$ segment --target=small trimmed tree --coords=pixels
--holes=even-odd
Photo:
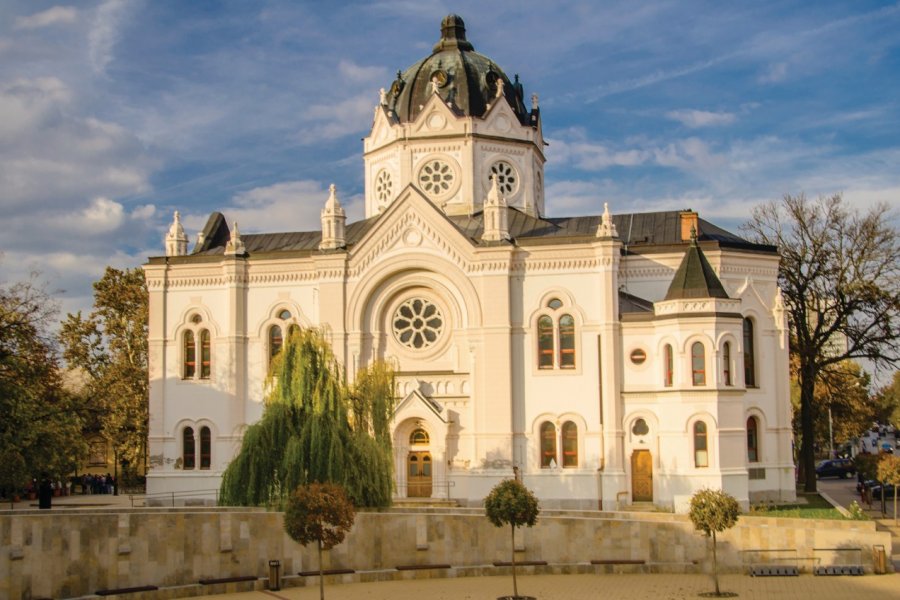
[[[324,600],[324,582],[322,560],[322,551],[330,549],[341,543],[352,526],[355,518],[355,509],[342,486],[331,483],[313,483],[300,486],[289,497],[284,515],[284,529],[291,538],[305,546],[313,542],[317,542],[318,552],[318,564],[320,587],[320,600]]]
[[[517,587],[515,557],[515,532],[516,528],[523,525],[530,527],[535,525],[540,509],[537,497],[519,481],[511,479],[502,481],[493,488],[484,501],[486,516],[494,526],[501,527],[507,524],[511,525],[511,538],[512,542],[511,555],[511,561],[514,589],[514,598],[519,598]]]
[[[721,490],[701,489],[691,497],[689,516],[696,530],[701,531],[708,537],[712,536],[713,562],[713,572],[716,597],[721,595],[719,584],[716,548],[716,533],[724,531],[732,527],[736,524],[740,511],[740,507],[736,499],[727,493]]]
[[[885,498],[886,488],[885,484],[890,484],[894,486],[893,503],[893,507],[895,526],[898,522],[897,500],[900,484],[900,456],[889,454],[884,454],[878,463],[877,474],[879,479],[882,483],[882,500]]]

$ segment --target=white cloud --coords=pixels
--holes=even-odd
[[[697,138],[689,138],[682,140],[678,140],[653,151],[656,163],[662,166],[674,167],[687,170],[706,169],[721,166],[726,163],[725,157],[712,152],[708,144]]]
[[[765,72],[759,75],[757,79],[758,82],[764,84],[776,83],[786,80],[788,69],[787,63],[779,62],[769,66]]]
[[[685,109],[667,112],[666,116],[671,119],[679,122],[688,127],[693,128],[728,125],[734,122],[736,118],[733,113]]]
[[[136,207],[132,210],[130,215],[132,219],[141,220],[146,220],[151,218],[155,215],[156,211],[156,207],[152,204],[147,204],[145,205],[141,205]]]
[[[129,4],[124,0],[107,0],[98,7],[88,37],[90,62],[95,72],[104,73],[106,68],[113,58],[113,50],[120,37],[119,29],[121,21],[124,17]]]
[[[304,118],[316,124],[301,130],[298,134],[297,139],[301,144],[308,145],[318,143],[323,140],[332,140],[356,133],[365,134],[372,123],[372,112],[378,101],[377,94],[365,93],[331,104],[321,104],[312,106],[305,111]]]
[[[338,65],[338,70],[341,75],[348,80],[355,83],[363,83],[378,82],[387,79],[387,69],[376,66],[361,66],[354,62],[347,60],[341,60]]]
[[[70,24],[75,22],[78,17],[78,12],[74,7],[60,6],[56,6],[35,14],[27,16],[21,16],[16,18],[14,28],[18,30],[28,30],[37,29],[60,24]]]

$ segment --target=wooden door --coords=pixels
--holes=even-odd
[[[430,452],[410,452],[408,458],[408,478],[407,497],[422,497],[427,498],[431,497],[432,491],[432,464]]]
[[[633,452],[631,460],[632,474],[632,499],[636,502],[653,502],[652,467],[652,458],[649,450],[637,450]]]

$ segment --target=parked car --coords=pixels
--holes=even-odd
[[[871,487],[872,500],[882,500],[882,488],[884,491],[885,499],[893,499],[895,492],[895,487],[891,484],[886,484],[883,489],[880,484]]]
[[[817,478],[830,477],[836,477],[845,478],[856,473],[856,469],[851,459],[829,459],[818,462],[815,470]]]

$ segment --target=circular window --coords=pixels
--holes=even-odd
[[[291,317],[291,313],[287,310],[283,310],[278,313],[278,318],[284,320],[289,320]]]
[[[433,197],[443,196],[451,191],[456,181],[456,175],[453,168],[449,164],[442,160],[438,159],[433,159],[426,162],[423,167],[419,170],[418,180],[420,188]]]
[[[510,195],[516,191],[518,187],[518,177],[513,166],[505,161],[498,161],[490,167],[490,177],[497,179],[498,187],[501,192],[506,195]],[[487,182],[490,184],[490,180]]]
[[[194,314],[190,319],[192,323],[197,324],[201,323],[202,321],[202,317],[198,314]]]
[[[402,344],[410,348],[419,349],[427,348],[435,343],[439,338],[443,329],[443,319],[440,309],[435,305],[427,300],[420,298],[413,298],[403,303],[397,308],[392,323],[395,338]]]
[[[563,304],[562,303],[559,299],[555,298],[553,298],[548,302],[547,306],[550,308],[555,310],[560,308]]]
[[[392,185],[392,181],[390,173],[382,169],[376,177],[375,186],[375,194],[380,206],[385,204],[391,199]]]
[[[640,436],[646,435],[649,431],[649,427],[644,419],[639,418],[635,422],[632,428],[632,434]]]
[[[646,352],[642,349],[639,348],[632,351],[630,355],[630,359],[633,364],[639,365],[644,363],[647,357]]]

